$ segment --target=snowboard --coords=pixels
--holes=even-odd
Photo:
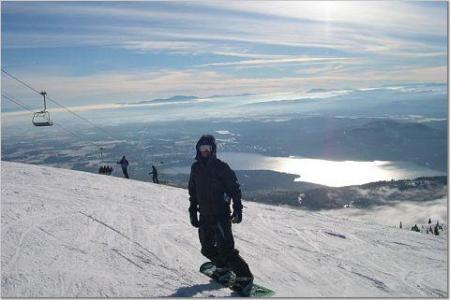
[[[253,283],[253,286],[250,295],[245,295],[240,292],[240,290],[232,286],[228,286],[222,283],[215,280],[212,275],[216,268],[214,264],[211,262],[206,262],[202,264],[200,268],[200,272],[204,274],[214,281],[226,287],[228,287],[243,297],[269,297],[274,296],[275,292],[269,289],[257,284]]]

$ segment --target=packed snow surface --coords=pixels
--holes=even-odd
[[[206,260],[200,253],[197,232],[188,221],[188,195],[186,190],[137,181],[62,169],[7,162],[1,162],[1,251],[2,297],[100,297],[227,296],[234,295],[229,289],[223,288],[198,272],[199,266]],[[279,297],[391,297],[447,297],[447,237],[423,234],[367,222],[356,221],[283,207],[244,202],[244,218],[241,224],[233,226],[236,245],[254,273],[256,282],[274,290]]]

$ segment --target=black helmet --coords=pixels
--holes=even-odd
[[[197,160],[200,158],[200,154],[199,147],[203,145],[208,145],[212,146],[212,152],[211,154],[214,158],[216,155],[216,142],[214,136],[210,135],[202,135],[196,145],[196,155],[195,159]]]

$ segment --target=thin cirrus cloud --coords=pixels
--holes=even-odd
[[[305,57],[307,58],[301,57],[303,58],[291,58],[269,59],[262,59],[248,60],[233,62],[218,63],[214,63],[199,65],[199,67],[224,66],[244,66],[249,65],[253,66],[260,65],[276,64],[297,63],[322,62],[327,61],[331,61],[350,60],[350,58],[331,58],[309,57]]]
[[[387,7],[380,7],[379,3],[361,5],[357,3],[336,5],[325,1],[323,5],[299,2],[290,3],[280,2],[280,6],[267,3],[256,6],[250,2],[227,4],[220,2],[211,5],[201,2],[192,5],[211,7],[211,11],[201,12],[185,12],[165,10],[161,8],[156,9],[150,6],[146,9],[92,5],[83,6],[70,4],[47,7],[48,13],[61,16],[66,15],[83,17],[88,22],[97,22],[96,27],[84,28],[77,24],[71,24],[92,37],[73,38],[73,43],[90,41],[97,44],[102,40],[108,46],[112,40],[128,49],[136,49],[125,37],[141,39],[138,51],[171,50],[178,51],[180,46],[185,50],[199,50],[192,41],[203,41],[242,42],[252,44],[262,44],[304,47],[320,47],[359,51],[384,51],[398,48],[405,43],[404,48],[418,49],[399,39],[392,39],[381,30],[367,30],[362,33],[347,24],[342,24],[342,20],[351,23],[356,21],[367,26],[376,26],[381,23],[385,26],[400,23],[407,27],[412,21],[400,22],[396,20],[421,20],[425,18],[416,13],[405,18],[401,13],[392,14]],[[241,12],[250,10],[268,18],[247,18],[234,14],[213,14],[226,8]],[[33,9],[20,7],[19,12],[33,13]],[[136,20],[147,22],[152,25],[136,26]],[[329,20],[325,18],[327,5],[333,8],[328,12]],[[271,20],[272,15],[286,18]],[[114,20],[120,21],[124,25],[116,26]],[[96,31],[102,27],[110,32]],[[314,23],[304,22],[313,19]],[[29,41],[28,37],[20,42]],[[356,15],[350,14],[356,10]],[[430,23],[435,18],[429,18]],[[367,19],[372,21],[361,22]],[[387,13],[390,17],[384,17]],[[416,40],[415,44],[421,43]]]
[[[232,87],[232,94],[251,93],[268,93],[274,91],[293,90],[289,87],[309,83],[313,84],[318,82],[320,78],[305,78],[288,76],[275,78],[241,78],[227,75],[214,71],[202,71],[193,69],[184,71],[137,72],[137,71],[119,74],[112,73],[95,74],[83,76],[71,76],[67,75],[62,77],[57,75],[36,77],[32,73],[24,74],[18,76],[35,87],[52,87],[48,90],[49,96],[65,105],[70,105],[75,102],[81,105],[88,105],[92,100],[93,96],[97,97],[103,102],[133,102],[181,94],[194,95],[204,97],[210,96],[217,93],[226,95],[230,94],[230,87]],[[29,93],[20,86],[8,87],[8,92],[18,97],[21,101],[29,99],[30,103],[39,103],[41,97]],[[166,92],[170,90],[170,94]]]
[[[393,80],[400,82],[445,82],[447,58],[446,6],[439,3],[388,2],[384,1],[356,2],[273,1],[257,3],[252,1],[173,2],[38,2],[32,3],[2,2],[2,65],[12,72],[20,74],[37,85],[54,87],[56,95],[68,95],[76,101],[87,98],[103,102],[113,100],[116,95],[125,95],[132,101],[141,100],[145,95],[170,96],[177,94],[189,94],[202,96],[225,93],[232,86],[241,93],[270,92],[285,92],[310,83],[310,88],[340,85],[356,86],[389,83]],[[102,63],[102,69],[96,68],[95,56],[84,62],[83,57],[89,50],[112,56],[103,59],[111,64]],[[72,64],[71,57],[82,57]],[[74,75],[76,69],[82,69],[82,74]],[[149,63],[139,64],[140,59]],[[3,82],[8,89],[9,83]]]
[[[327,87],[328,83],[335,87],[345,87],[350,86],[357,87],[374,86],[385,83],[385,72],[369,70],[357,71],[358,78],[338,65],[336,69],[321,68],[315,67],[309,74],[305,74],[305,69],[301,68],[302,74],[272,78],[237,77],[223,74],[215,71],[204,71],[197,69],[178,71],[165,70],[152,72],[138,71],[118,74],[114,73],[105,73],[80,76],[49,76],[37,77],[31,73],[18,75],[34,87],[52,87],[48,91],[52,98],[67,106],[73,103],[79,105],[89,105],[94,97],[98,98],[102,103],[121,102],[128,103],[182,94],[206,97],[216,94],[229,95],[232,86],[232,94],[250,93],[259,94],[298,90],[298,87]],[[441,76],[445,76],[446,67],[432,67],[403,70],[391,70],[390,75],[391,81],[404,80],[409,78],[420,79],[426,78],[428,82],[434,82]],[[39,103],[40,98],[34,95],[30,98],[29,92],[19,99],[29,99],[33,103]],[[12,95],[20,96],[23,89],[19,86],[17,90],[9,89]]]
[[[203,5],[240,12],[248,12],[259,13],[268,16],[274,16],[295,19],[311,20],[331,23],[344,24],[355,24],[371,26],[380,28],[399,29],[408,29],[415,28],[414,31],[430,33],[430,28],[434,31],[439,30],[442,34],[445,30],[446,20],[446,2],[427,4],[416,2],[362,1],[318,1],[314,2],[306,1],[277,1],[276,4],[269,2],[258,3],[251,1],[232,2],[232,1],[207,3],[206,1]],[[421,27],[416,27],[419,23]]]
[[[128,41],[123,41],[124,35],[135,38],[142,37],[142,43],[147,42],[147,46],[139,49],[155,50],[159,47],[150,47],[149,42],[159,43],[162,49],[172,48],[157,38],[170,38],[166,43],[172,42],[176,44],[185,43],[178,39],[241,42],[271,44],[291,46],[301,46],[334,47],[348,49],[358,49],[358,45],[367,45],[365,49],[378,48],[371,47],[371,36],[381,35],[385,40],[378,38],[379,42],[374,45],[391,44],[393,40],[384,35],[381,29],[367,31],[357,37],[358,31],[347,24],[342,24],[342,19],[351,24],[357,20],[362,24],[369,26],[376,26],[380,24],[387,25],[400,23],[408,27],[413,20],[425,18],[416,13],[405,18],[405,14],[397,13],[393,15],[387,7],[383,10],[378,3],[361,5],[357,3],[336,5],[326,2],[322,5],[299,2],[290,3],[280,2],[276,5],[266,3],[256,6],[250,2],[227,4],[220,2],[216,2],[212,5],[193,3],[193,5],[211,7],[211,11],[201,12],[185,12],[156,9],[150,5],[147,9],[90,5],[83,6],[70,4],[46,7],[46,13],[62,16],[66,15],[83,17],[88,22],[97,22],[96,27],[84,28],[97,37],[108,33],[100,31],[95,32],[99,27],[110,28],[109,36],[115,36],[119,33],[118,43],[124,42],[124,46],[129,48]],[[225,8],[232,8],[238,11],[251,11],[256,12],[268,18],[258,17],[247,18],[234,14],[213,14]],[[329,12],[330,20],[324,21],[325,8],[332,5],[333,9]],[[22,5],[18,11],[24,13],[33,13],[33,8],[24,9]],[[152,26],[145,25],[136,26],[136,20],[147,22]],[[270,20],[272,15],[282,16],[287,19]],[[116,27],[114,20],[120,21],[122,25]],[[76,28],[84,29],[78,24],[70,24]],[[309,19],[313,19],[315,23],[304,22]],[[35,8],[34,13],[43,13]],[[428,22],[415,31],[427,26]],[[356,11],[357,15],[352,15],[351,11]],[[405,19],[409,20],[402,22],[396,21]],[[153,39],[146,42],[146,38]],[[434,18],[427,20],[433,22]],[[387,19],[386,14],[391,16]],[[434,33],[436,30],[427,32]],[[372,20],[363,22],[367,19]]]

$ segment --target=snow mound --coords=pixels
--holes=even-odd
[[[62,169],[7,162],[1,162],[1,253],[2,297],[131,297],[198,296],[202,297],[235,295],[228,289],[223,288],[198,272],[199,265],[206,260],[200,253],[197,232],[188,222],[188,195],[186,190],[143,182]],[[354,221],[283,207],[277,207],[243,201],[245,206],[243,223],[234,226],[235,242],[242,256],[248,261],[257,282],[274,290],[277,297],[447,297],[447,236],[426,235],[372,223]]]

